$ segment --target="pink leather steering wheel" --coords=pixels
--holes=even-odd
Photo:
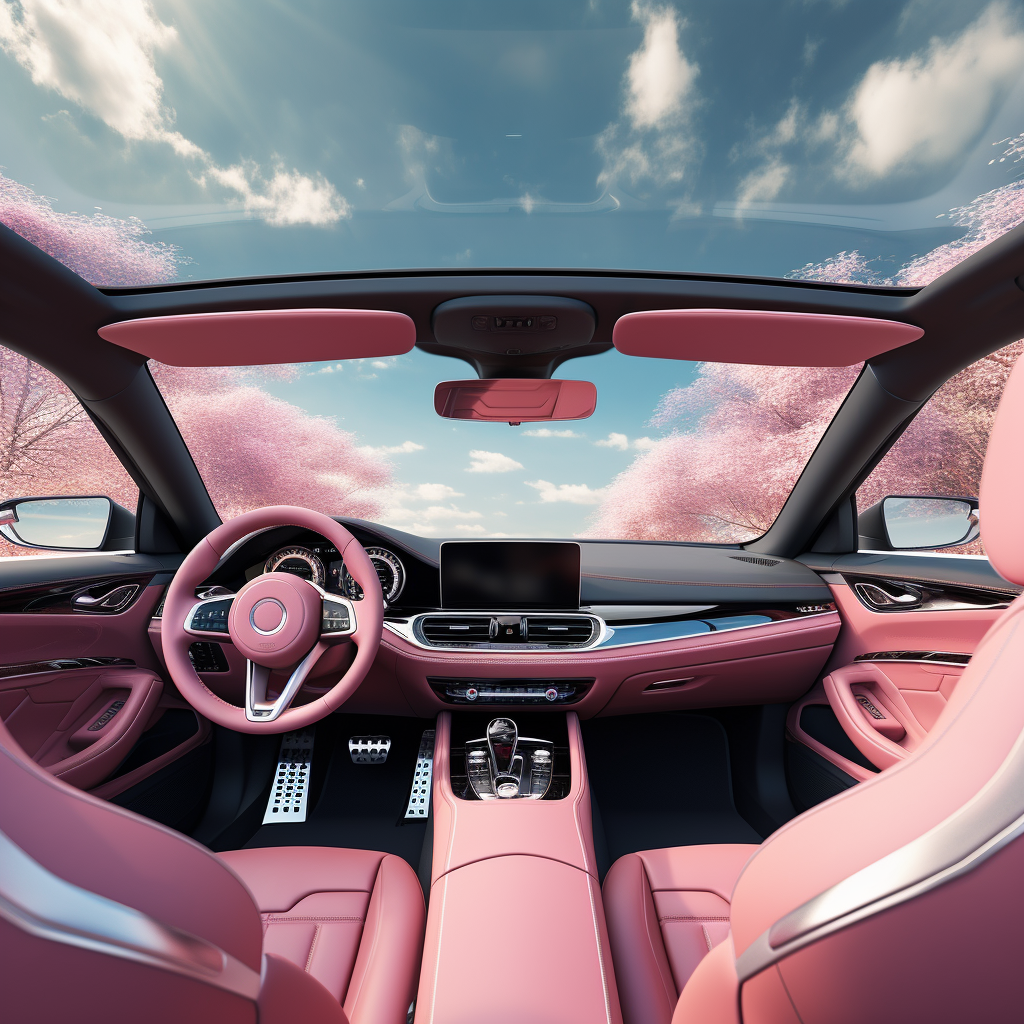
[[[363,680],[376,655],[382,633],[384,604],[377,572],[360,544],[345,527],[323,514],[295,506],[271,506],[244,514],[211,531],[186,557],[167,590],[161,626],[161,643],[168,672],[184,698],[208,719],[236,731],[254,733],[280,733],[302,728],[325,717],[343,704]],[[363,590],[363,599],[355,602],[322,590],[313,583],[286,573],[264,573],[247,582],[236,595],[197,600],[194,589],[205,581],[230,547],[255,532],[288,525],[314,530],[335,545],[351,575]],[[198,676],[188,655],[190,644],[204,640],[231,643],[248,659],[245,708],[227,703],[207,689]],[[296,708],[289,707],[314,665],[330,645],[350,641],[358,647],[356,657],[336,685],[322,697]],[[274,699],[268,697],[271,670],[288,670],[288,679]]]

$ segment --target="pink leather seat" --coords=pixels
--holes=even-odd
[[[1021,1019],[1020,966],[1024,948],[1024,599],[1018,597],[986,635],[932,731],[911,757],[795,818],[753,851],[750,847],[709,847],[649,852],[620,859],[608,873],[604,896],[625,1024],[665,1022],[674,987],[682,989],[671,1019],[674,1024],[851,1024],[919,1021],[937,1024]],[[989,442],[981,489],[981,531],[991,562],[1005,579],[1024,585],[1024,361],[1010,376]],[[729,934],[713,933],[705,918],[728,901]],[[694,956],[700,956],[697,925],[707,929],[705,953],[687,980]],[[730,896],[731,873],[739,874]]]
[[[755,845],[737,844],[682,847],[627,854],[615,862],[604,880],[603,895],[612,956],[625,1024],[670,1024],[679,995],[702,959],[729,935],[730,900],[737,879],[748,858],[759,848]]]
[[[67,785],[29,761],[0,723],[0,1018],[14,1022],[97,1024],[181,1024],[292,1024],[403,1024],[416,989],[425,923],[424,899],[416,875],[404,861],[386,854],[329,848],[283,848],[240,851],[219,856],[178,833]]]

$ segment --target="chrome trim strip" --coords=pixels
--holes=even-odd
[[[0,831],[0,916],[20,930],[42,939],[132,961],[182,976],[256,1002],[260,987],[260,974],[208,941],[162,923],[133,908],[75,885],[48,871]]]
[[[854,663],[873,662],[877,663],[912,664],[933,664],[957,667],[965,667],[971,660],[971,654],[945,652],[910,651],[891,651],[868,653],[857,655],[854,659]]]
[[[1024,834],[1024,736],[1023,732],[998,770],[971,800],[923,835],[822,892],[777,921],[738,958],[737,971],[742,982],[808,944],[870,916],[919,896],[976,868],[1005,845]]]
[[[632,624],[625,626],[610,626],[599,616],[589,612],[570,613],[541,613],[534,612],[502,612],[480,613],[436,612],[419,614],[409,619],[386,620],[383,626],[405,641],[423,650],[511,654],[574,654],[599,648],[603,650],[644,646],[697,636],[706,636],[721,632],[732,632],[761,627],[772,623],[727,626],[647,640],[630,640],[623,631],[647,624]],[[542,614],[546,617],[588,617],[601,622],[601,631],[598,638],[578,647],[535,647],[528,645],[512,645],[486,644],[458,646],[454,645],[436,646],[419,640],[417,626],[424,617],[437,614],[448,615],[489,617],[501,614],[537,615]],[[838,616],[838,611],[832,611],[802,615],[794,619],[774,620],[779,622],[806,621],[825,616]],[[702,622],[706,620],[683,620],[680,625],[690,622]],[[616,632],[620,632],[620,640],[613,639]],[[709,620],[717,622],[720,617],[709,617]],[[668,623],[652,623],[651,625],[671,625]]]
[[[266,700],[266,696],[271,669],[247,660],[245,707],[246,719],[251,722],[268,723],[275,721],[290,705],[295,698],[313,667],[327,648],[319,641],[292,672],[285,686],[276,700],[271,703]]]

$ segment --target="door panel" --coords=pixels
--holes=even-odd
[[[166,679],[146,629],[178,559],[101,555],[49,558],[27,557],[0,561],[0,717],[27,753],[62,780],[85,789],[99,787],[103,796],[111,796],[144,779],[208,738],[208,724],[199,720],[198,730],[174,750],[160,749],[152,764],[138,764],[139,753],[134,754],[127,784],[117,770],[135,750],[148,749],[139,743],[169,708],[187,708]],[[117,599],[103,606],[106,595],[115,594]]]

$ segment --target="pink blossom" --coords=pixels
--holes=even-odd
[[[142,285],[172,281],[177,278],[182,260],[178,247],[147,241],[144,236],[150,233],[139,219],[133,217],[125,220],[98,213],[88,215],[54,212],[51,200],[0,174],[0,221],[95,286]]]

